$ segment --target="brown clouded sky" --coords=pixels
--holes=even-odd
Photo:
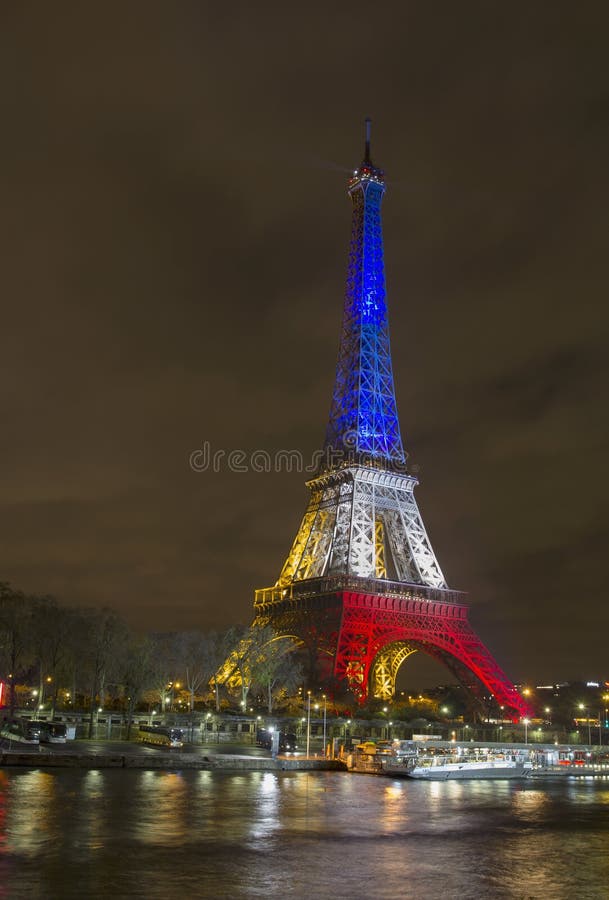
[[[307,459],[322,443],[336,360],[350,219],[345,177],[361,159],[362,118],[373,117],[373,157],[386,171],[385,246],[396,387],[404,440],[421,479],[418,498],[435,550],[451,585],[470,592],[472,623],[514,679],[609,678],[606,566],[608,537],[607,316],[609,84],[603,4],[414,3],[133,3],[16,4],[0,12],[2,369],[0,385],[0,576],[27,591],[50,592],[73,604],[114,606],[132,623],[160,629],[220,625],[249,620],[253,588],[274,583],[307,503],[304,473],[192,473],[188,454],[208,440],[213,449],[301,449]]]

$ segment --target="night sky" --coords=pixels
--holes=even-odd
[[[421,484],[416,495],[437,556],[451,587],[469,592],[472,624],[513,680],[609,679],[607,410],[609,71],[603,4],[426,3],[135,3],[5,4],[0,17],[2,323],[0,401],[0,577],[29,592],[52,593],[71,605],[116,607],[132,625],[150,629],[208,628],[250,621],[253,589],[275,583],[308,501],[304,473],[191,472],[188,456],[208,440],[213,451],[301,449],[306,459],[322,445],[335,371],[350,226],[346,178],[361,160],[364,116],[373,118],[372,157],[388,174],[384,213],[385,255],[396,390],[404,441]]]

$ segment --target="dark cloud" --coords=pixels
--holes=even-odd
[[[470,592],[473,622],[514,678],[607,677],[605,560],[607,541],[607,247],[609,83],[602,5],[396,4],[311,4],[300,10],[279,3],[218,5],[186,3],[25,6],[3,11],[0,61],[3,285],[0,466],[0,575],[27,590],[54,592],[74,604],[108,603],[145,628],[217,625],[250,618],[252,588],[275,582],[306,504],[305,474],[191,473],[188,454],[207,440],[216,450],[301,448],[308,457],[321,445],[330,398],[340,322],[350,211],[344,192],[346,173],[360,161],[362,117],[374,118],[373,156],[388,171],[385,236],[396,385],[405,441],[420,475],[419,501],[436,550],[452,585]]]

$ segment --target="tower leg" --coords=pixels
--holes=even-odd
[[[343,614],[338,636],[335,660],[335,676],[346,680],[350,689],[361,704],[367,701],[371,683],[373,695],[377,688],[383,697],[394,690],[396,669],[392,677],[388,667],[391,660],[379,663],[378,683],[371,674],[373,663],[379,654],[389,652],[385,649],[396,643],[419,649],[446,661],[451,658],[460,665],[451,667],[455,673],[466,670],[478,679],[515,720],[531,714],[529,706],[510,681],[468,623],[465,608],[436,604],[431,612],[426,604],[416,604],[412,611],[394,605],[392,599],[379,596],[345,593],[343,597]]]

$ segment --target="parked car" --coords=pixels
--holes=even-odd
[[[297,748],[297,739],[295,733],[279,731],[279,743],[278,748],[280,752],[294,752]],[[272,738],[273,732],[267,729],[258,729],[256,737],[256,745],[268,750],[272,750]]]

